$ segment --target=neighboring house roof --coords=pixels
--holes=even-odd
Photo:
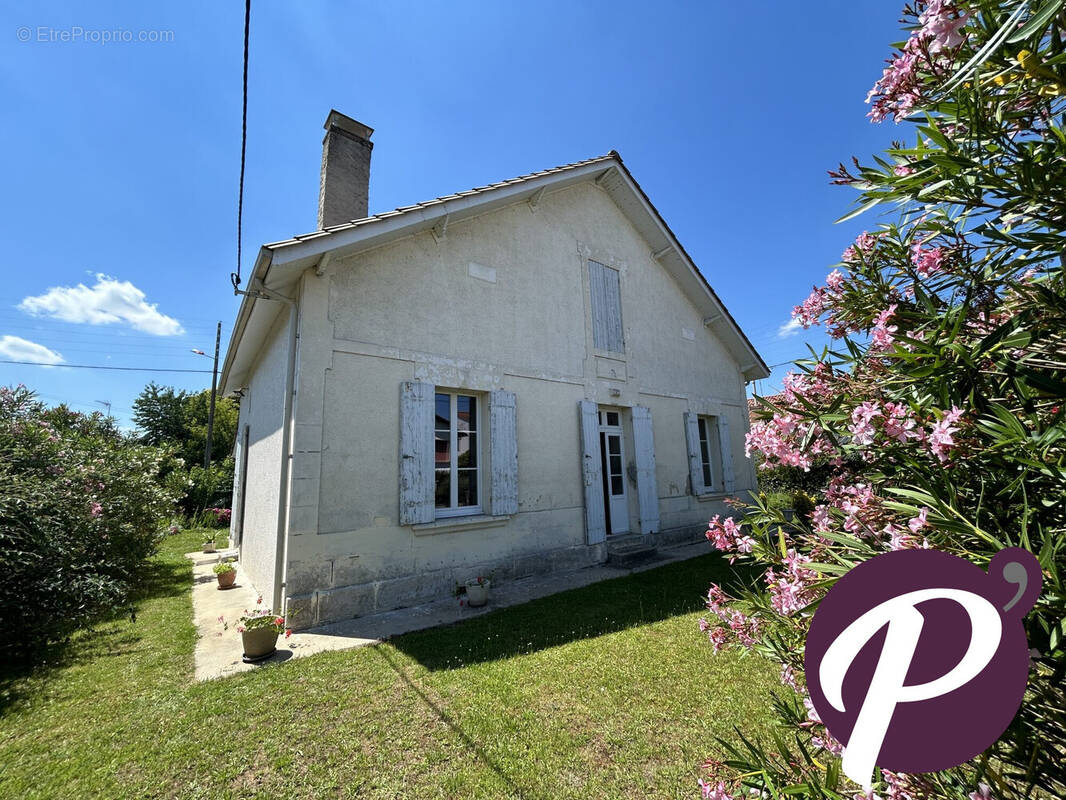
[[[256,295],[284,295],[309,266],[322,270],[331,257],[343,257],[431,229],[443,234],[449,224],[524,200],[536,205],[542,194],[592,179],[605,190],[652,248],[652,255],[675,279],[704,312],[704,322],[720,337],[739,364],[746,380],[769,377],[769,369],[627,168],[617,152],[545,170],[404,207],[264,245],[259,251],[228,347],[219,385],[229,395],[246,385],[249,372],[280,308]]]
[[[767,396],[751,397],[747,398],[747,405],[749,416],[749,422],[752,423],[758,421],[754,413],[763,407],[758,401],[761,399],[776,405],[783,401],[784,397],[782,392]]]

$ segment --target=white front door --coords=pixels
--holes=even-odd
[[[616,410],[600,410],[600,446],[607,533],[612,534],[624,533],[629,531],[628,507],[624,469],[624,446],[620,412]]]

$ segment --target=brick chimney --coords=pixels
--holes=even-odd
[[[374,129],[331,109],[324,126],[326,133],[323,143],[318,211],[318,225],[319,229],[367,217],[371,152],[374,145],[369,141]]]

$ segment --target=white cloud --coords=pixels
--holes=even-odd
[[[145,293],[128,281],[121,281],[103,274],[96,274],[96,284],[90,288],[81,283],[72,287],[53,287],[42,295],[25,298],[18,306],[20,310],[35,316],[48,316],[62,321],[98,325],[124,323],[137,330],[159,336],[173,336],[185,333],[178,320],[160,313],[155,303],[147,303]]]
[[[0,355],[11,360],[29,362],[37,364],[53,365],[65,363],[61,354],[37,343],[15,336],[5,335],[0,338]]]
[[[792,318],[780,326],[777,333],[778,338],[786,338],[798,334],[803,327],[797,318]]]

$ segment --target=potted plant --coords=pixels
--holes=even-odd
[[[236,571],[234,565],[230,562],[223,562],[216,565],[213,569],[218,581],[218,587],[220,590],[232,588],[234,584],[236,576]]]
[[[246,610],[239,620],[237,630],[241,633],[244,650],[243,659],[244,663],[252,663],[266,659],[275,653],[277,638],[283,631],[287,639],[293,632],[285,627],[285,617],[276,614],[270,609],[262,608],[262,597],[257,598],[257,607],[251,611]],[[228,625],[223,618],[218,617],[226,630]]]
[[[488,598],[489,589],[491,588],[491,580],[485,576],[480,576],[472,581],[468,581],[465,585],[466,602],[473,607],[478,607],[486,605]]]
[[[205,553],[216,553],[215,535],[214,532],[209,532],[204,534],[202,541],[203,545],[202,551]]]

